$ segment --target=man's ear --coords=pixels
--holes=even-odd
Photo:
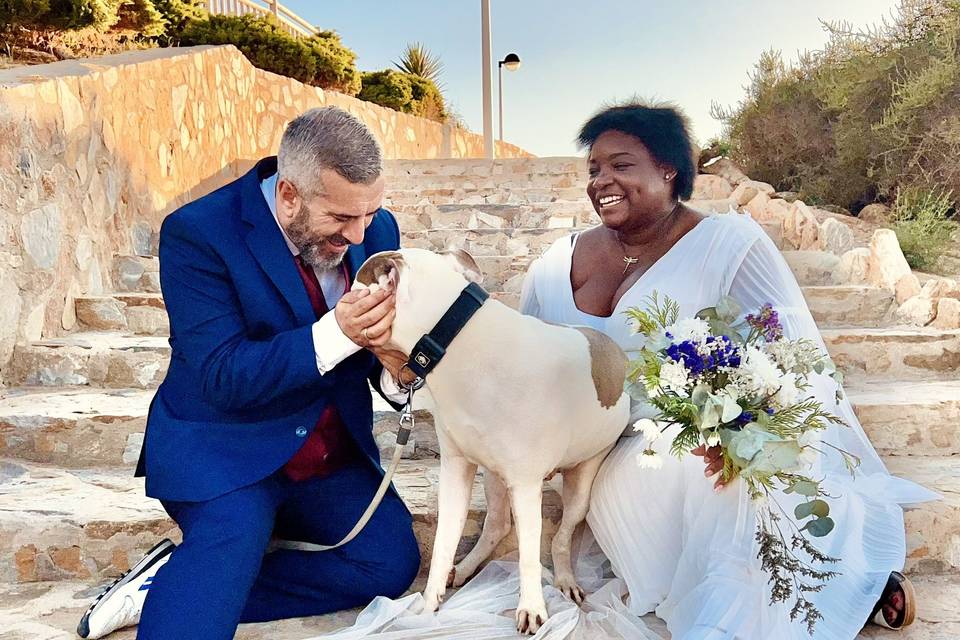
[[[358,271],[355,278],[356,282],[368,287],[375,283],[379,285],[396,291],[399,284],[401,270],[405,265],[404,259],[401,253],[397,251],[387,251],[377,253],[367,259]]]
[[[300,208],[301,204],[301,196],[295,186],[290,182],[285,179],[281,178],[277,181],[276,192],[276,199],[277,215],[280,220],[285,222],[293,219]]]
[[[481,284],[483,279],[482,273],[474,258],[469,253],[462,249],[449,249],[438,253],[443,256],[452,264],[455,270],[463,275],[470,282]]]

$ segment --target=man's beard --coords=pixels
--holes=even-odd
[[[308,224],[309,211],[302,206],[286,230],[287,235],[300,252],[301,260],[319,270],[327,270],[337,267],[342,261],[345,252],[332,253],[324,250],[324,244],[328,241],[344,244],[349,244],[348,240],[340,234],[329,236],[317,237],[310,232]]]

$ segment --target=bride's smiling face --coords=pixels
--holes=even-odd
[[[671,168],[660,165],[637,137],[611,129],[601,134],[591,147],[588,159],[588,171],[587,194],[605,226],[614,229],[623,229],[642,225],[654,220],[666,210],[673,206],[673,179],[676,172]]]

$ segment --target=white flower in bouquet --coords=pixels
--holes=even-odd
[[[780,378],[780,387],[772,399],[773,404],[777,407],[782,409],[791,406],[797,402],[800,394],[800,390],[797,384],[797,380],[794,374],[787,373]]]
[[[731,376],[733,384],[740,392],[742,396],[768,396],[774,393],[780,388],[782,373],[766,354],[756,346],[746,346],[743,351],[743,356],[740,367],[733,371]]]
[[[680,319],[671,325],[665,328],[665,332],[671,336],[674,342],[678,343],[685,341],[702,342],[710,333],[710,328],[708,323],[698,317]]]
[[[634,430],[641,433],[649,445],[657,441],[662,435],[661,427],[653,420],[648,418],[643,418],[634,422]]]
[[[645,449],[644,451],[637,455],[637,463],[640,468],[659,469],[663,467],[663,461],[660,455],[651,449]]]
[[[660,387],[681,393],[686,392],[690,382],[689,374],[687,369],[682,362],[669,362],[662,364],[660,371]]]

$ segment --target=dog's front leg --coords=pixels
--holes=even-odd
[[[473,483],[477,467],[459,454],[442,449],[440,467],[438,497],[438,520],[427,584],[423,595],[426,611],[436,611],[442,601],[446,588],[449,574],[452,570],[456,551],[466,521]]]
[[[542,482],[538,477],[536,481],[511,487],[511,500],[518,542],[520,583],[520,597],[516,613],[517,629],[522,633],[535,634],[543,623],[548,619],[542,588],[542,567],[540,561],[540,546],[542,522]]]

